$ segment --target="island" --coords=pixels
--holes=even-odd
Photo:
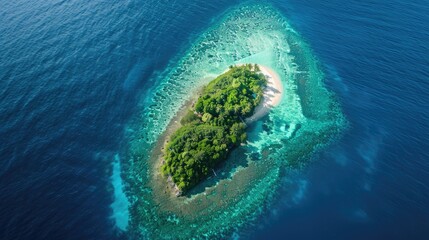
[[[200,34],[190,37],[189,48],[181,50],[164,68],[151,75],[151,86],[142,94],[138,106],[125,131],[127,140],[124,145],[126,152],[120,154],[121,174],[125,181],[124,190],[129,200],[129,225],[126,230],[134,239],[219,239],[232,238],[256,225],[259,219],[269,216],[278,201],[296,202],[296,196],[302,193],[306,168],[314,162],[313,153],[319,152],[342,137],[348,124],[335,94],[325,84],[326,76],[322,67],[323,63],[318,60],[310,46],[284,15],[271,5],[254,1],[245,1],[224,12]],[[196,132],[216,134],[230,136],[230,127],[222,127],[222,131],[215,131],[216,115],[210,113],[204,119],[213,122],[205,126],[197,126],[203,122],[203,110],[195,114],[198,98],[203,99],[204,86],[215,85],[211,81],[230,70],[228,66],[247,63],[257,63],[266,80],[262,98],[251,114],[237,119],[237,123],[245,123],[246,140],[241,143],[239,134],[234,146],[226,151],[226,158],[221,160],[222,141],[233,144],[231,138],[218,140],[213,151],[207,154],[214,163],[198,166],[195,158],[196,152],[183,152],[184,147],[196,150],[199,144],[214,145],[210,138],[203,144]],[[211,158],[215,153],[217,146],[220,153],[217,162]],[[183,191],[180,197],[174,196],[180,183]],[[195,142],[175,136],[195,137]],[[174,147],[167,151],[168,144]],[[193,123],[193,128],[185,128]]]
[[[246,132],[247,125],[266,114],[269,107],[278,103],[281,89],[278,81],[270,81],[273,75],[265,67],[263,72],[257,64],[245,64],[236,66],[230,66],[229,70],[217,77],[204,87],[200,96],[180,121],[182,126],[170,136],[170,140],[166,145],[163,156],[162,172],[173,186],[176,195],[180,195],[193,187],[213,173],[216,166],[227,159],[229,151],[245,143],[247,137]],[[270,82],[272,86],[266,87]]]

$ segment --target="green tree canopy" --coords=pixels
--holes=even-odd
[[[246,126],[241,120],[252,115],[255,107],[260,103],[263,95],[263,89],[266,85],[267,81],[257,65],[247,64],[240,66],[231,66],[229,70],[212,81],[204,88],[203,92],[192,109],[182,118],[181,122],[182,126],[171,136],[171,140],[166,147],[164,157],[165,163],[162,167],[162,172],[166,175],[170,175],[180,190],[185,191],[193,187],[209,175],[216,165],[227,158],[228,152],[246,140],[246,134],[245,130]]]

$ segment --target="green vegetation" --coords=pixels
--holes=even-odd
[[[209,83],[204,89],[202,94],[195,104],[194,109],[190,110],[181,120],[182,127],[173,134],[169,143],[167,144],[164,156],[165,162],[162,168],[162,172],[166,175],[170,175],[173,181],[181,191],[185,191],[191,188],[210,174],[217,164],[226,159],[229,151],[246,140],[245,124],[243,123],[243,119],[252,115],[255,107],[260,103],[263,95],[263,89],[266,85],[267,81],[257,65],[248,64],[241,66],[231,66],[229,71],[221,75]]]

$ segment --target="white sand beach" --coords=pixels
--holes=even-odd
[[[255,108],[253,115],[245,120],[246,123],[249,124],[256,121],[264,116],[268,113],[270,109],[276,106],[281,102],[283,91],[283,86],[281,82],[280,78],[276,72],[270,68],[265,66],[258,65],[262,73],[266,76],[267,80],[267,85],[264,90],[262,102]]]

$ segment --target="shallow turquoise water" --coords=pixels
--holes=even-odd
[[[188,51],[177,62],[173,62],[157,79],[156,83],[142,101],[141,120],[130,126],[130,152],[125,173],[130,186],[126,193],[134,200],[131,206],[131,231],[149,238],[161,238],[220,237],[228,236],[240,227],[247,224],[266,211],[283,177],[290,171],[295,171],[307,163],[312,153],[338,137],[346,122],[334,97],[323,85],[324,76],[319,68],[319,64],[309,48],[296,32],[291,28],[284,17],[274,7],[258,4],[243,4],[228,11],[200,36]],[[226,164],[218,169],[218,174],[205,181],[187,196],[178,198],[173,197],[164,187],[166,180],[160,176],[157,164],[159,152],[153,149],[156,143],[182,105],[203,86],[230,66],[239,63],[255,63],[270,67],[278,73],[282,81],[284,94],[281,103],[270,111],[267,117],[250,127],[248,145],[234,152]],[[158,147],[164,140],[161,137]]]
[[[0,0],[0,191],[0,235],[2,239],[137,239],[144,228],[132,228],[140,222],[134,208],[126,209],[145,199],[127,198],[123,195],[133,188],[152,199],[149,186],[142,184],[132,185],[133,181],[124,181],[128,172],[130,141],[139,144],[148,142],[144,133],[146,112],[159,84],[167,82],[167,75],[181,65],[180,61],[210,28],[215,29],[232,8],[247,2],[231,0],[206,1],[194,0],[156,1],[56,0],[10,1]],[[429,234],[429,168],[428,159],[429,119],[428,76],[429,8],[427,2],[414,0],[362,1],[271,0],[262,2],[273,4],[274,10],[287,17],[287,26],[300,34],[299,41],[308,43],[309,54],[295,54],[294,59],[302,69],[310,59],[319,59],[313,73],[324,79],[326,87],[333,92],[350,124],[343,137],[314,154],[306,167],[293,171],[280,167],[288,151],[269,138],[274,128],[283,133],[280,137],[290,143],[303,132],[302,126],[327,114],[311,110],[311,99],[302,98],[309,89],[300,87],[292,99],[299,99],[302,116],[296,119],[289,115],[288,124],[282,125],[281,110],[253,127],[253,143],[234,154],[219,175],[205,182],[194,193],[201,193],[205,186],[218,189],[204,201],[233,195],[233,184],[214,187],[217,182],[227,183],[229,178],[235,178],[237,185],[251,184],[237,195],[241,196],[258,184],[245,177],[257,173],[268,178],[263,182],[279,187],[267,205],[254,198],[259,208],[248,205],[258,217],[243,214],[233,221],[231,211],[225,211],[225,219],[241,226],[233,230],[232,237],[263,239],[283,239],[285,235],[292,239],[426,239]],[[269,55],[281,41],[275,38],[285,33],[283,29],[269,39],[256,35],[236,50],[239,55],[235,60],[213,57],[213,66],[200,66],[206,73],[217,75],[222,67],[217,61],[237,61],[261,50],[255,44],[271,50],[252,57],[267,62],[279,55]],[[175,224],[182,217],[160,214],[160,218]],[[153,140],[166,123],[158,122],[159,130],[148,133]],[[255,196],[268,197],[273,191],[254,191]],[[174,105],[166,118],[170,118],[183,98]],[[266,156],[279,156],[279,158],[264,160]],[[275,66],[277,71],[285,71],[282,66]],[[127,223],[130,231],[121,231]],[[169,226],[163,221],[159,221],[159,226]],[[275,14],[268,19],[278,19]]]

